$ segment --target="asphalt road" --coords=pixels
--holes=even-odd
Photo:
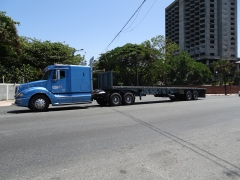
[[[88,180],[97,179],[105,180],[132,179],[167,180],[171,179],[183,180],[188,179],[201,180],[240,180],[240,97],[236,96],[209,96],[205,99],[194,101],[186,101],[172,102],[167,99],[155,98],[151,96],[143,97],[142,101],[137,100],[136,104],[132,106],[104,107],[99,107],[95,103],[82,105],[50,108],[49,112],[39,113],[34,113],[25,108],[13,106],[5,107],[0,107],[0,179],[6,180],[11,179],[28,179],[32,180],[39,179],[59,180],[64,179],[79,179]]]

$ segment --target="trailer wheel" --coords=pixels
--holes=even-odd
[[[40,112],[45,111],[47,110],[49,106],[49,102],[48,98],[44,95],[37,95],[33,97],[32,97],[30,101],[29,108],[31,110],[36,112]]]
[[[98,99],[96,100],[99,105],[102,106],[106,106],[107,105],[107,101],[106,103],[103,99]]]
[[[134,104],[134,98],[132,93],[125,93],[123,96],[123,100],[122,100],[124,105],[130,105]]]
[[[199,92],[195,91],[194,90],[192,98],[193,100],[197,100],[198,98],[198,93]]]
[[[111,95],[109,101],[110,105],[115,106],[117,106],[121,104],[122,100],[122,98],[120,94],[118,93],[114,93],[112,94]]]
[[[191,100],[192,98],[192,92],[191,91],[187,91],[185,95],[185,99],[187,100]]]

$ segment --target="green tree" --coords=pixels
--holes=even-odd
[[[125,85],[136,85],[151,84],[151,78],[149,78],[145,68],[149,63],[150,58],[148,52],[145,47],[141,45],[133,44],[128,43],[122,47],[118,47],[101,55],[99,59],[98,68],[99,69],[105,69],[106,71],[113,70],[114,72],[114,81],[116,85],[122,84]]]
[[[179,50],[179,46],[175,43],[167,39],[165,39],[165,37],[161,35],[154,37],[142,43],[144,47],[146,47],[147,48],[150,55],[151,62],[153,62],[152,66],[147,66],[150,68],[148,69],[151,73],[151,76],[155,83],[158,82],[165,85],[169,84],[169,76],[168,78],[169,70],[169,63],[167,62],[171,62]]]
[[[16,25],[20,25],[20,23],[15,21],[11,18],[7,16],[6,17],[6,12],[0,11],[0,53],[2,58],[11,55],[19,55],[20,53],[20,42],[19,37],[17,33]]]
[[[211,72],[209,68],[205,65],[200,62],[197,62],[188,55],[187,52],[183,51],[178,55],[174,57],[171,61],[168,61],[168,68],[169,68],[168,72],[169,81],[170,81],[172,85],[195,85],[202,84],[205,80],[211,76]]]
[[[14,21],[11,17],[6,16],[6,12],[0,11],[0,76],[5,76],[5,82],[22,82],[26,80],[32,81],[40,78],[41,74],[41,70],[48,65],[56,63],[67,64],[81,64],[83,57],[79,54],[75,54],[77,50],[65,44],[58,42],[42,41],[34,38],[18,37],[16,25],[20,25],[20,23]]]
[[[6,17],[6,12],[4,12],[0,11],[0,77],[4,76],[5,78],[5,82],[11,82],[14,75],[15,71],[13,67],[17,66],[21,66],[21,62],[19,61],[19,57],[21,53],[21,46],[20,39],[17,33],[16,25],[20,25],[20,23],[15,21],[11,18],[7,16]]]
[[[208,67],[201,63],[197,62],[189,56],[186,52],[181,52],[179,55],[179,48],[177,44],[165,39],[164,36],[157,36],[149,40],[148,40],[139,45],[135,44],[127,44],[122,47],[118,47],[100,56],[98,66],[99,69],[114,70],[114,78],[115,82],[125,85],[152,85],[156,84],[171,85],[191,85],[202,84],[206,79],[210,77],[211,73]]]
[[[233,73],[235,68],[235,64],[227,60],[221,59],[222,60],[214,61],[211,65],[212,68],[213,66],[214,72],[217,72],[217,76],[221,79],[219,80],[222,81],[224,83],[225,95],[227,94],[226,90],[226,86],[229,79],[232,74],[233,77]]]
[[[21,59],[24,63],[29,64],[34,67],[37,67],[42,69],[48,65],[56,63],[71,64],[79,64],[84,59],[79,55],[73,55],[76,51],[76,49],[62,43],[58,42],[43,41],[35,39],[23,37],[21,38],[23,46]]]

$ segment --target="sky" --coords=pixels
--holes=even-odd
[[[128,43],[139,44],[158,35],[165,35],[165,8],[175,0],[146,0],[145,2],[142,0],[0,0],[0,11],[5,11],[7,16],[11,17],[15,21],[20,22],[20,26],[17,26],[19,36],[23,36],[37,39],[43,41],[60,42],[76,49],[77,50],[84,49],[79,51],[75,54],[85,55],[86,60],[89,60],[93,55],[96,60],[100,54],[117,47],[120,47]],[[238,56],[240,56],[240,31],[238,27]],[[122,31],[122,29],[140,6],[142,4],[140,9],[126,26]],[[240,23],[240,16],[238,12],[238,26]],[[113,40],[120,31],[121,32],[113,42]],[[238,10],[240,10],[240,3],[238,3]]]

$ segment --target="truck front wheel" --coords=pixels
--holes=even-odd
[[[29,108],[30,109],[33,111],[38,112],[46,111],[47,110],[49,106],[49,102],[48,98],[44,95],[37,95],[33,97],[32,97],[30,101]]]
[[[117,106],[121,104],[122,100],[122,98],[120,94],[118,93],[114,93],[112,94],[111,95],[109,100],[109,104],[113,106]]]

